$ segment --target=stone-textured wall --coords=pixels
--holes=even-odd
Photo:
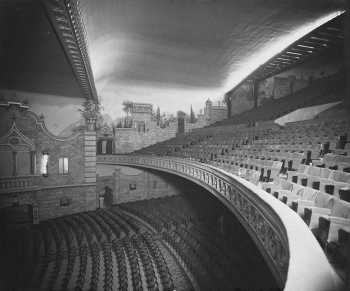
[[[208,122],[208,124],[212,124],[216,122],[220,121],[227,118],[227,109],[226,107],[218,106],[212,106],[211,109],[210,118]]]
[[[175,137],[179,130],[178,127],[178,120],[172,120],[167,127],[163,128],[157,125],[156,121],[152,116],[151,111],[143,112],[132,113],[131,118],[133,121],[133,128],[115,128],[114,144],[115,148],[114,153],[119,154],[123,154],[132,152],[159,142],[161,142]],[[204,113],[199,114],[197,119],[194,123],[190,123],[190,118],[183,113],[184,125],[184,132],[187,133],[195,129],[201,128],[227,118],[227,109],[226,105],[222,104],[213,105],[213,102],[208,99],[205,105]],[[143,122],[145,126],[145,132],[138,130],[138,123]],[[102,134],[98,134],[99,139],[103,139]]]
[[[227,107],[224,103],[220,102],[220,101],[214,104],[210,99],[208,99],[205,104],[204,113],[205,125],[209,125],[227,118]]]
[[[38,213],[40,221],[52,218],[84,211],[94,210],[97,206],[96,189],[96,185],[73,185],[73,186],[42,188],[38,190],[25,190],[9,193],[4,193],[0,195],[0,207],[9,207],[15,204],[23,205],[28,204],[38,208],[39,213]],[[66,201],[66,205],[63,205]]]
[[[114,149],[116,154],[120,154],[129,153],[156,143],[164,141],[175,137],[178,132],[178,127],[177,122],[171,122],[168,127],[162,128],[156,125],[156,122],[152,121],[146,125],[146,132],[140,132],[135,128],[115,128]],[[209,123],[203,118],[199,119],[195,123],[191,123],[185,118],[185,133],[190,132],[195,129],[201,128],[211,123],[224,119],[223,116],[226,118],[227,114],[225,109],[223,113],[222,109],[217,110],[216,111],[214,107],[214,121]]]
[[[113,204],[154,198],[175,195],[183,193],[189,188],[189,182],[173,175],[148,169],[144,169],[121,166],[114,166],[98,165],[97,171],[99,175],[97,177],[97,191],[99,194],[104,193],[104,187],[107,186],[113,190]]]
[[[155,122],[151,122],[147,131],[145,132],[138,132],[136,128],[115,128],[115,153],[119,154],[122,153],[128,153],[142,148],[153,144],[159,142],[175,137],[177,132],[177,123],[171,123],[169,127],[163,128],[158,127]]]
[[[193,130],[205,127],[205,126],[209,124],[206,123],[204,118],[200,118],[194,123],[190,123],[189,121],[185,120],[185,133],[192,132]]]

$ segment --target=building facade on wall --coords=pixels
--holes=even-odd
[[[102,127],[98,130],[97,137],[97,154],[113,154],[115,153],[114,134],[114,128],[106,123],[102,125]]]
[[[226,118],[227,114],[227,106],[223,103],[214,104],[209,98],[202,113],[198,114],[197,118],[195,122],[191,122],[190,118],[184,113],[181,119],[181,131],[179,125],[179,117],[168,120],[163,127],[156,119],[153,112],[153,105],[148,103],[132,103],[130,114],[128,118],[129,127],[113,127],[113,125],[104,124],[98,131],[97,154],[116,154],[129,153],[150,145],[173,138],[178,134],[188,133],[195,129],[204,127],[211,124]]]
[[[132,106],[131,111],[132,127],[136,129],[137,129],[138,132],[145,132],[149,130],[151,126],[152,118],[153,107],[152,104],[142,103],[133,103]]]
[[[282,98],[288,97],[303,89],[308,87],[318,80],[325,80],[326,81],[332,78],[341,78],[342,72],[343,62],[340,55],[333,55],[335,56],[324,55],[320,55],[304,63],[285,71],[262,80],[259,79],[257,91],[257,105],[261,106],[264,102]],[[254,95],[253,97],[254,85],[252,80],[246,80],[229,93],[231,104],[231,116],[238,114],[251,109],[254,107]]]
[[[122,153],[128,153],[149,145],[169,139],[176,136],[177,129],[177,125],[175,121],[171,122],[165,127],[161,127],[157,122],[153,114],[153,108],[152,104],[146,103],[134,103],[133,101],[131,108],[129,117],[131,126],[126,128],[113,128],[111,132],[113,132],[113,153],[119,154]]]
[[[208,99],[205,104],[204,115],[205,121],[205,125],[209,125],[227,118],[227,107],[224,102],[219,102],[215,104],[209,99]]]
[[[0,205],[14,212],[20,212],[34,223],[54,217],[84,211],[96,209],[96,134],[92,127],[86,128],[66,138],[62,138],[54,135],[47,130],[43,117],[38,116],[29,110],[29,106],[19,102],[11,102],[2,101],[0,105],[0,161],[2,165],[0,173]]]

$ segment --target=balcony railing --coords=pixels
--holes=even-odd
[[[198,184],[207,189],[226,205],[235,215],[246,229],[256,244],[281,288],[290,291],[300,290],[319,291],[342,290],[343,284],[329,263],[323,251],[313,235],[299,216],[285,205],[261,189],[249,182],[239,177],[212,166],[192,161],[171,157],[123,155],[97,156],[97,163],[102,164],[112,164],[134,166],[156,169],[181,176]]]
[[[0,178],[0,192],[2,192],[15,189],[21,189],[28,188],[33,186],[33,176],[22,176],[24,177],[17,176],[19,177],[16,176],[12,177],[6,177]]]

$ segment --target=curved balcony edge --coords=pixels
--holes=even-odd
[[[192,181],[208,190],[230,209],[245,228],[255,243],[281,288],[287,291],[303,290],[308,291],[331,291],[344,289],[343,281],[338,277],[312,233],[300,217],[286,205],[282,203],[266,192],[249,182],[237,176],[210,165],[173,157],[166,157],[146,155],[102,155],[97,157],[97,164],[110,164],[141,167],[154,169],[174,174]]]

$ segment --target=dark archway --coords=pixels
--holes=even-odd
[[[105,208],[110,208],[112,206],[113,202],[113,192],[111,188],[107,186],[105,186],[104,191],[104,204]]]

